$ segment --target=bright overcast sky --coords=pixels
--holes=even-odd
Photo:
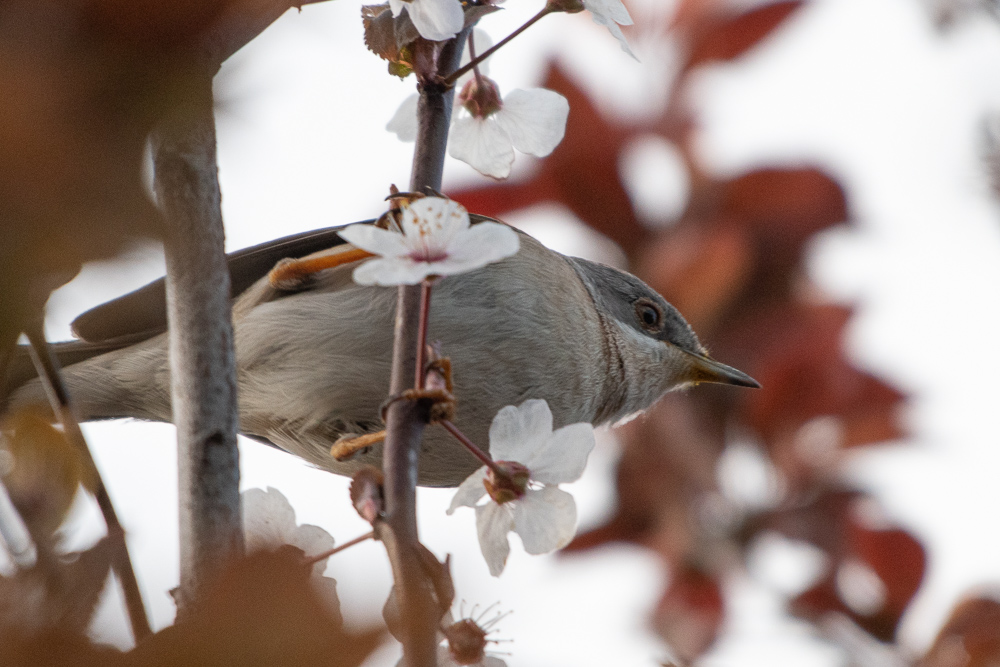
[[[846,185],[856,227],[831,231],[818,241],[811,258],[812,273],[834,298],[859,305],[848,339],[857,363],[883,374],[915,397],[906,418],[915,434],[911,446],[862,453],[845,472],[884,500],[892,519],[911,529],[930,548],[929,576],[901,632],[909,647],[923,649],[958,595],[974,585],[1000,582],[1000,549],[996,378],[1000,376],[1000,218],[980,171],[978,143],[982,116],[1000,104],[1000,29],[987,20],[971,21],[944,35],[934,30],[919,0],[815,0],[740,63],[699,73],[691,90],[704,130],[700,143],[707,165],[731,173],[757,163],[817,162]],[[413,85],[385,75],[385,65],[362,47],[358,2],[340,0],[289,13],[224,67],[218,80],[220,176],[230,250],[295,232],[376,216],[390,183],[408,184],[411,151],[382,127]],[[666,579],[657,558],[625,545],[570,559],[526,556],[516,545],[504,576],[491,579],[478,552],[472,511],[443,515],[452,492],[426,489],[419,496],[424,542],[439,555],[452,553],[459,598],[482,606],[497,601],[513,614],[499,625],[511,666],[654,666],[667,654],[643,624]],[[107,483],[123,517],[153,620],[159,627],[171,621],[174,607],[165,592],[177,584],[176,468],[171,426],[118,422],[87,427]],[[622,54],[609,34],[583,16],[547,18],[490,63],[502,90],[536,84],[545,56],[557,54],[609,110],[640,116],[662,100],[659,86],[671,60],[635,39],[642,66]],[[730,583],[734,612],[726,637],[704,665],[840,665],[836,652],[809,637],[804,624],[780,621],[775,592],[796,585],[780,575],[806,569],[809,559],[786,543],[763,545],[760,566]],[[368,530],[347,502],[346,482],[257,444],[243,443],[243,486],[277,487],[291,500],[301,521],[321,525],[342,542]],[[65,338],[69,319],[87,307],[159,276],[163,264],[151,251],[135,253],[133,266],[94,266],[52,301],[50,333]],[[390,581],[383,550],[370,542],[333,557],[328,573],[337,578],[346,616],[356,624],[377,619]],[[614,443],[605,437],[582,481],[573,486],[585,528],[600,522],[613,502]],[[575,224],[566,212],[545,210],[531,223],[545,242],[565,251],[601,254],[574,235]],[[482,23],[495,39],[503,36],[541,4],[510,0],[506,10]],[[121,643],[125,617],[106,604],[95,630],[101,637]],[[676,211],[680,187],[657,192],[636,183],[645,205]],[[468,167],[448,161],[445,187],[477,178]],[[670,163],[654,150],[640,172],[670,177]],[[399,650],[389,647],[370,665],[394,665]],[[95,526],[96,509],[80,508],[81,520]],[[666,0],[645,0],[651,11],[665,11]],[[84,545],[94,532],[80,528],[74,539]],[[532,163],[519,155],[514,177]]]

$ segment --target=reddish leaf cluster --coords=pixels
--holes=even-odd
[[[866,525],[857,510],[877,502],[838,480],[838,465],[853,447],[904,439],[897,415],[906,395],[884,381],[854,366],[844,352],[844,332],[853,310],[827,301],[803,270],[804,250],[815,233],[848,222],[849,206],[841,184],[819,168],[804,166],[759,168],[725,181],[701,170],[690,142],[694,123],[680,93],[691,70],[702,64],[736,59],[768,36],[804,3],[776,2],[739,14],[727,14],[709,0],[685,0],[670,25],[671,37],[686,48],[684,69],[674,82],[672,101],[661,117],[639,127],[603,116],[580,89],[554,64],[544,84],[570,99],[571,111],[565,140],[528,181],[487,185],[452,194],[471,210],[493,216],[548,200],[564,205],[586,224],[617,242],[627,254],[633,270],[679,308],[717,358],[748,372],[764,385],[756,392],[709,386],[666,398],[641,418],[618,429],[623,451],[617,474],[618,510],[607,524],[578,537],[569,549],[585,549],[611,541],[632,541],[656,550],[670,567],[671,580],[654,613],[653,625],[682,659],[692,660],[712,646],[723,620],[725,575],[740,565],[758,536],[771,531],[815,545],[827,555],[827,567],[810,589],[789,601],[789,612],[819,624],[828,614],[842,614],[879,641],[892,641],[899,622],[923,580],[927,560],[921,543],[900,527]],[[630,141],[654,131],[675,144],[687,163],[691,185],[689,207],[676,223],[662,231],[641,226],[618,171],[619,158]],[[719,458],[733,445],[734,435],[760,449],[776,476],[778,493],[761,507],[745,508],[717,487]],[[997,611],[985,604],[963,612],[975,621],[953,621],[945,631],[964,637],[983,637],[984,618]],[[995,632],[974,646],[997,646]]]
[[[255,554],[230,565],[190,616],[148,638],[131,651],[123,653],[90,643],[81,633],[87,626],[70,626],[64,623],[37,631],[9,633],[1,626],[0,663],[14,667],[63,664],[133,667],[162,667],[188,665],[312,665],[328,667],[357,667],[378,646],[384,634],[380,631],[350,633],[343,630],[340,621],[318,597],[310,582],[310,568],[303,565],[301,551],[288,547],[276,552]],[[95,592],[90,608],[97,602]]]

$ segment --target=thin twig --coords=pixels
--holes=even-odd
[[[438,423],[462,444],[471,453],[485,465],[496,474],[505,477],[509,475],[489,456],[458,429],[456,425],[448,420],[440,420]]]
[[[375,532],[373,531],[348,541],[316,556],[308,557],[304,560],[304,565],[313,565],[333,555],[350,547],[375,537]]]
[[[420,306],[418,328],[418,336],[416,353],[415,382],[415,390],[421,390],[424,385],[426,360],[427,330],[429,322],[429,313],[431,290],[431,283],[426,279],[421,283]]]
[[[41,322],[33,322],[25,332],[30,344],[30,353],[53,410],[62,424],[67,437],[80,453],[83,462],[95,482],[94,494],[106,525],[109,537],[115,545],[112,566],[121,585],[134,639],[138,643],[152,634],[142,597],[130,558],[124,532],[104,483],[72,409],[68,392],[61,375],[58,363],[44,337]]]
[[[452,85],[459,78],[491,56],[495,52],[523,32],[532,25],[548,14],[554,11],[547,6],[505,38],[478,56],[471,56],[470,62],[455,71],[444,79],[445,84]]]

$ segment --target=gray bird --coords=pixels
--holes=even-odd
[[[434,287],[428,335],[452,361],[457,406],[456,425],[485,450],[490,422],[500,408],[535,398],[547,400],[557,427],[576,422],[611,423],[643,410],[671,390],[704,381],[758,388],[750,376],[711,359],[689,325],[675,308],[636,277],[616,269],[551,251],[522,232],[518,254],[473,272],[445,278]],[[319,467],[344,475],[381,460],[381,444],[340,463],[330,455],[330,446],[343,436],[380,430],[379,408],[388,394],[396,292],[395,288],[360,286],[351,281],[352,264],[324,271],[291,291],[272,288],[266,273],[282,258],[300,258],[343,243],[330,228],[264,244],[230,255],[241,433],[294,454]],[[170,422],[171,413],[163,280],[87,312],[74,322],[74,331],[85,340],[57,345],[67,383],[81,420],[131,418]],[[430,486],[455,486],[481,465],[440,427],[425,430],[418,483]],[[12,393],[10,406],[46,401],[38,380],[31,380]],[[26,382],[29,370],[14,368],[8,387]]]

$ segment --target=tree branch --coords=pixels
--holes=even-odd
[[[211,28],[202,35],[196,47],[203,62],[211,64],[215,71],[227,59],[261,33],[289,9],[294,7],[300,9],[307,4],[316,4],[327,0],[245,0],[230,3],[216,19]]]
[[[376,527],[391,560],[402,624],[403,659],[407,667],[432,667],[436,665],[437,631],[440,613],[433,594],[433,585],[423,568],[418,553],[419,539],[416,518],[416,489],[421,438],[428,418],[428,408],[414,401],[393,401],[387,409],[386,424],[387,431],[383,454],[386,519]],[[423,81],[419,87],[418,128],[410,186],[411,192],[423,192],[428,188],[440,191],[452,108],[453,88],[437,81]],[[390,391],[394,397],[409,388],[415,376],[421,302],[421,286],[399,286],[396,313],[394,347]],[[439,74],[442,78],[458,67],[469,27],[447,43],[438,57]]]
[[[207,75],[197,85],[188,104],[171,110],[154,132],[155,192],[167,223],[166,253],[170,359],[173,420],[177,428],[180,497],[180,593],[178,597],[178,614],[187,614],[193,601],[231,557],[242,555],[243,541],[240,509],[237,434],[238,422],[235,363],[229,294],[230,280],[224,255],[224,236],[216,159],[216,144],[211,81]]]

